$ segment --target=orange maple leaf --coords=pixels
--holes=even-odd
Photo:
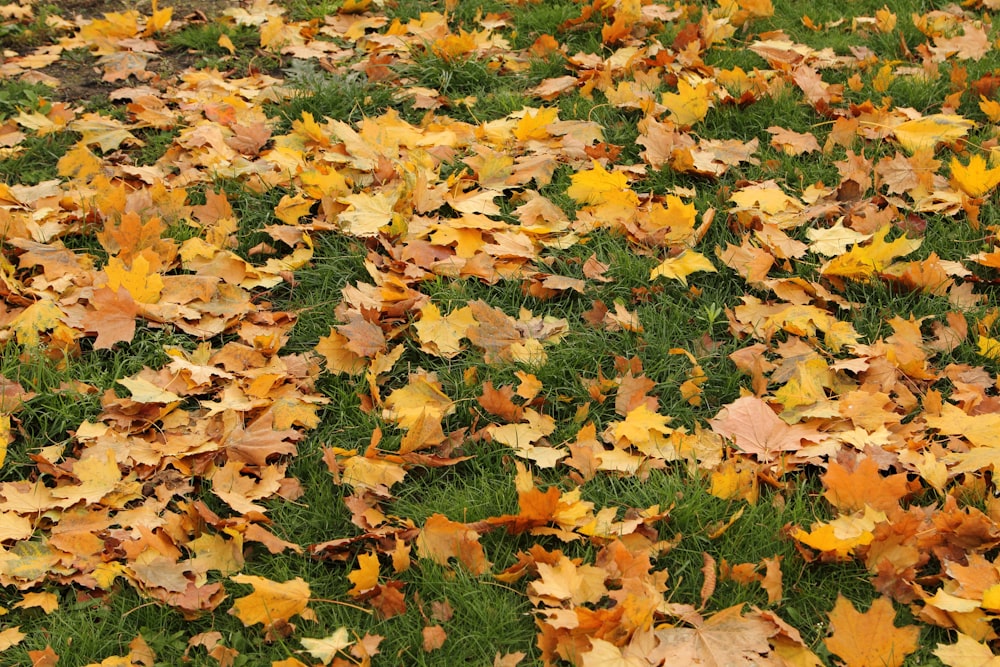
[[[416,541],[418,551],[420,558],[428,558],[446,567],[450,558],[455,558],[473,574],[478,575],[487,572],[492,565],[486,558],[483,548],[479,542],[479,535],[475,530],[463,523],[455,522],[440,514],[435,514],[427,519]]]
[[[841,658],[851,667],[901,667],[906,657],[917,649],[920,631],[916,626],[896,627],[894,622],[896,613],[889,599],[884,597],[877,599],[865,613],[858,612],[852,603],[839,594],[834,608],[829,614],[832,635],[823,641],[829,650]]]

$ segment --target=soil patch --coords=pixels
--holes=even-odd
[[[91,62],[75,62],[65,57],[40,71],[59,80],[54,97],[63,102],[78,102],[102,97],[123,86],[132,85],[127,81],[107,82],[103,80],[103,71]],[[125,11],[134,9],[145,15],[150,15],[153,4],[148,0],[137,3],[120,0],[64,0],[60,5],[60,13],[68,19],[80,18],[97,19],[108,13]],[[239,4],[236,0],[180,0],[173,2],[165,0],[158,3],[161,8],[173,7],[173,30],[179,24],[211,21],[221,15],[224,10]],[[157,59],[151,61],[147,69],[166,79],[193,66],[197,61],[197,56],[188,53],[168,51],[163,43]]]
[[[138,2],[130,2],[126,0],[62,0],[59,4],[59,13],[70,19],[78,15],[89,19],[102,17],[105,13],[116,12],[121,12],[134,9],[147,16],[152,12],[152,0],[142,0]],[[158,2],[159,9],[172,7],[174,20],[185,18],[192,14],[200,13],[210,20],[218,16],[227,8],[238,6],[239,2],[235,0],[203,0],[199,1],[185,0],[177,0],[173,2],[166,0]]]

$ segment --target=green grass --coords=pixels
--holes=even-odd
[[[772,125],[814,135],[823,147],[834,120],[812,108],[793,84],[746,105],[716,103],[689,132],[694,140],[758,140],[757,164],[742,163],[716,178],[663,168],[641,172],[640,110],[615,107],[599,89],[543,102],[529,92],[542,81],[577,71],[560,55],[506,62],[498,53],[443,58],[428,39],[396,52],[378,81],[364,74],[375,28],[356,44],[358,53],[341,63],[258,52],[259,28],[222,21],[185,25],[162,36],[167,52],[239,78],[261,70],[284,78],[286,93],[262,102],[275,138],[290,133],[306,113],[356,126],[393,110],[415,127],[457,120],[476,128],[532,107],[557,107],[560,120],[598,122],[606,143],[621,149],[616,165],[630,167],[632,191],[658,200],[682,187],[703,221],[713,208],[715,219],[696,247],[718,270],[689,275],[688,283],[649,276],[658,264],[679,249],[632,241],[621,226],[582,230],[574,245],[546,248],[525,269],[585,280],[584,264],[591,256],[608,265],[609,283],[586,279],[586,290],[541,298],[530,293],[530,276],[514,274],[494,282],[406,274],[409,288],[446,314],[479,299],[515,318],[521,310],[566,321],[569,329],[540,366],[508,361],[490,364],[472,343],[450,360],[421,351],[415,308],[386,313],[366,304],[363,315],[380,323],[404,352],[378,379],[320,372],[314,386],[328,401],[293,455],[281,458],[304,491],[295,501],[266,500],[269,531],[304,548],[347,537],[358,540],[330,557],[270,552],[258,542],[244,544],[244,573],[282,583],[298,577],[308,582],[317,622],[296,618],[289,637],[270,638],[224,611],[252,590],[211,569],[207,581],[221,583],[228,597],[216,612],[188,619],[120,579],[106,595],[52,578],[35,589],[57,594],[60,608],[51,614],[14,607],[24,594],[11,585],[0,588],[4,628],[18,626],[28,638],[0,654],[0,665],[32,664],[28,652],[51,646],[67,665],[84,665],[127,652],[138,634],[157,652],[156,664],[218,665],[205,648],[187,645],[197,633],[219,632],[222,645],[240,652],[233,665],[263,665],[293,657],[308,663],[299,639],[324,637],[345,626],[354,640],[368,633],[385,636],[373,665],[489,665],[498,653],[525,652],[525,665],[542,665],[536,611],[526,595],[532,576],[505,583],[493,577],[536,545],[591,565],[604,542],[484,529],[480,539],[492,570],[478,577],[457,564],[438,565],[412,549],[412,567],[397,574],[383,553],[379,583],[400,582],[407,610],[385,619],[348,594],[360,557],[388,543],[363,534],[346,502],[358,490],[335,480],[324,459],[325,448],[366,450],[376,428],[382,430],[379,453],[396,455],[405,431],[384,418],[379,404],[417,372],[434,373],[455,408],[442,425],[454,438],[455,465],[406,464],[406,479],[370,499],[386,516],[384,530],[421,526],[434,514],[470,524],[518,512],[517,455],[484,430],[505,422],[479,405],[484,383],[516,389],[524,372],[534,374],[543,386],[529,406],[556,422],[548,443],[566,449],[589,421],[599,435],[620,421],[614,382],[601,388],[599,380],[641,374],[653,384],[648,394],[673,428],[704,429],[723,407],[751,391],[751,380],[729,356],[754,343],[765,343],[767,360],[780,366],[765,380],[771,397],[794,375],[803,344],[830,365],[855,355],[783,330],[737,336],[732,318],[744,295],[777,302],[775,285],[750,286],[715,253],[729,244],[757,243],[763,220],[741,223],[730,213],[732,193],[767,178],[796,198],[817,182],[836,188],[847,147],[793,157],[770,145]],[[730,566],[780,557],[785,594],[772,604],[762,586],[721,579],[702,612],[708,615],[736,604],[769,609],[799,630],[807,646],[829,665],[838,663],[825,646],[829,613],[840,594],[864,611],[878,595],[861,560],[807,562],[788,531],[835,518],[815,462],[763,484],[757,503],[713,496],[712,473],[681,459],[639,476],[601,472],[578,487],[583,500],[617,515],[658,505],[668,517],[652,525],[650,538],[670,542],[652,564],[668,574],[666,600],[699,606],[705,557]],[[12,417],[16,435],[0,471],[0,482],[55,478],[68,473],[30,456],[59,445],[67,457],[80,454],[75,432],[86,422],[99,422],[104,392],[126,393],[117,380],[169,362],[165,347],[219,346],[239,339],[238,325],[204,342],[167,324],[139,327],[133,342],[97,351],[91,339],[79,339],[79,353],[63,356],[54,344],[31,349],[9,340],[0,351],[0,375],[35,393]],[[709,76],[712,68],[767,69],[767,62],[746,48],[769,31],[782,30],[790,39],[843,56],[862,43],[883,59],[904,65],[926,40],[910,18],[942,4],[910,0],[893,4],[899,28],[886,35],[852,27],[851,16],[874,16],[884,1],[775,3],[775,16],[750,21],[688,68],[670,59],[660,63],[658,101],[679,71]],[[288,311],[296,320],[280,353],[306,357],[342,321],[344,290],[387,279],[378,267],[416,270],[401,257],[420,248],[318,228],[309,232],[313,258],[280,285],[251,293],[261,315]],[[882,211],[893,205],[925,222],[922,246],[904,260],[937,256],[972,269],[985,300],[964,312],[972,332],[997,302],[996,270],[966,262],[968,255],[992,249],[1000,215],[988,197],[976,228],[962,215],[910,211],[907,197],[887,197],[883,187],[785,232],[806,243],[806,232],[858,214],[866,203]],[[812,254],[771,270],[769,277],[812,280],[851,303],[850,309],[815,300],[858,332],[861,344],[875,346],[893,335],[892,317],[921,319],[925,338],[957,308],[947,297],[910,292],[881,277],[838,284],[820,276],[824,257]],[[602,15],[563,31],[586,5],[565,0],[514,5],[490,0],[457,3],[448,17],[451,30],[477,31],[487,13],[511,12],[499,34],[522,50],[544,34],[557,35],[568,57],[582,52],[612,60],[616,48],[601,43]],[[267,233],[283,195],[296,195],[294,166],[275,188],[214,175],[187,186],[187,205],[203,205],[208,188],[225,193],[238,220],[232,251],[257,266],[290,250]],[[206,534],[232,536],[242,525],[199,472],[213,461],[209,455],[165,465],[163,476],[193,481],[191,497],[171,499],[168,510]],[[845,114],[864,101],[936,114],[953,87],[945,64],[934,81],[899,75],[883,93],[872,88],[878,65],[859,72],[863,87],[832,106]],[[57,179],[56,162],[79,138],[72,131],[38,136],[29,130],[19,150],[0,163],[0,180],[10,187]],[[993,406],[997,363],[977,353],[975,332],[952,351],[926,353],[933,368],[964,364],[977,371],[929,382],[904,378],[906,389],[920,396],[931,389],[970,400],[969,382],[985,371],[993,384],[978,401]],[[555,145],[556,168],[551,183],[506,189],[497,199],[500,220],[515,225],[523,189],[535,188],[576,222],[586,217],[585,205],[568,194],[575,173],[591,166]],[[0,80],[0,122],[16,120],[21,111],[48,113],[53,91],[42,85]],[[145,145],[104,157],[118,164],[162,165],[181,129],[139,131]],[[287,0],[284,21],[303,21],[301,36],[335,25],[342,2]],[[937,149],[944,177],[952,156],[991,146],[996,135],[970,92],[958,112],[981,123],[966,143]],[[103,265],[108,255],[93,238],[104,212],[83,213],[61,241]],[[934,645],[954,641],[953,633],[921,623],[900,603],[897,624],[920,623],[922,644],[905,665],[935,665]],[[587,322],[596,301],[636,313],[642,331],[614,330]],[[688,7],[681,19],[654,25],[645,40],[667,50],[679,33],[712,7]],[[456,193],[472,149],[437,152],[436,174]],[[528,464],[538,488],[570,491],[579,486],[564,463],[550,469]],[[405,25],[427,11],[445,11],[445,2],[385,2],[385,14]],[[397,93],[406,85],[436,89],[446,103],[431,114]],[[893,140],[857,141],[850,149],[877,164],[901,150]],[[3,23],[0,46],[22,39],[50,40],[36,23]],[[22,251],[5,237],[3,256],[17,281],[38,281],[43,269],[17,269]],[[692,353],[707,377],[696,402],[681,395],[693,363],[677,349]],[[356,192],[374,176],[345,165],[334,140],[328,164],[342,170]],[[85,104],[87,110],[127,122],[126,105],[98,95]],[[970,82],[1000,69],[1000,58],[992,51],[981,60],[965,62]],[[382,174],[401,174],[424,153],[387,154]],[[204,233],[180,215],[166,233],[180,243]],[[422,630],[441,623],[448,637],[441,650],[425,652]],[[955,482],[949,491],[965,506],[986,507],[986,492],[962,491]],[[334,221],[346,202],[333,198],[315,205],[302,222],[327,209]],[[853,69],[820,68],[825,82],[845,85]],[[41,542],[58,516],[36,516],[34,540]],[[111,561],[124,525],[101,533]],[[839,370],[837,387],[860,387],[857,370]],[[209,525],[190,505],[196,500],[224,518]],[[86,298],[95,285],[81,278],[66,298]],[[925,490],[909,501],[924,507],[944,500]],[[64,61],[93,66],[89,52],[76,49]],[[900,415],[910,425],[921,424],[921,405]],[[434,620],[434,605],[448,602],[455,615]],[[896,449],[876,452],[885,467],[895,465]],[[614,85],[634,75],[623,68],[609,75]],[[217,42],[227,35],[238,49],[233,57]],[[934,560],[920,580],[933,591]],[[824,29],[811,31],[802,21],[803,10]],[[461,213],[443,206],[440,223]],[[266,242],[276,253],[250,254]],[[163,480],[145,481],[147,497]],[[652,67],[653,54],[634,67]],[[2,215],[23,213],[13,203]]]

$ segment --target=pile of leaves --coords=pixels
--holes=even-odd
[[[831,519],[785,527],[806,562],[862,562],[880,598],[864,614],[842,597],[830,612],[825,649],[848,665],[899,664],[918,647],[919,625],[896,626],[893,602],[908,606],[915,621],[953,631],[933,652],[946,665],[989,664],[1000,611],[1000,505],[991,494],[1000,436],[993,289],[1000,253],[985,207],[1000,183],[991,124],[1000,120],[994,74],[970,80],[966,67],[990,55],[995,37],[986,0],[898,18],[889,8],[828,26],[801,19],[811,31],[849,31],[859,44],[843,54],[759,29],[775,11],[768,0],[726,0],[709,6],[619,0],[577,4],[559,34],[599,34],[600,50],[574,52],[548,33],[516,49],[511,12],[483,13],[472,23],[455,19],[456,6],[393,20],[375,2],[349,0],[323,19],[295,20],[279,5],[261,0],[221,11],[218,48],[235,57],[232,35],[249,35],[262,55],[392,88],[398,107],[354,122],[303,112],[286,124],[279,113],[297,94],[278,70],[190,68],[164,74],[157,67],[164,38],[202,15],[175,16],[170,7],[46,21],[54,40],[4,57],[0,77],[58,87],[56,67],[85,52],[110,90],[114,112],[49,100],[16,109],[0,125],[5,157],[15,159],[28,137],[72,136],[51,180],[0,185],[0,340],[58,367],[131,344],[139,329],[165,329],[191,342],[164,348],[165,361],[100,388],[76,382],[58,389],[70,396],[99,396],[100,412],[72,429],[71,440],[29,452],[31,464],[0,484],[0,584],[20,595],[14,607],[56,609],[58,586],[100,597],[127,586],[191,619],[225,609],[272,641],[295,636],[305,651],[274,665],[369,664],[381,640],[344,627],[317,639],[298,635],[318,601],[302,578],[279,582],[243,573],[246,547],[255,542],[274,555],[350,562],[348,603],[391,619],[413,602],[400,575],[423,559],[524,590],[537,624],[537,657],[545,664],[823,664],[782,613],[782,559],[730,565],[704,554],[701,599],[675,600],[662,559],[675,546],[668,529],[672,498],[648,507],[595,506],[580,490],[597,476],[649,477],[677,470],[703,479],[714,497],[755,504],[765,487],[781,490],[794,475],[818,475]],[[613,418],[597,420],[582,403],[571,425],[557,423],[556,397],[535,375],[574,327],[643,333],[645,325],[627,302],[594,302],[581,321],[473,300],[460,306],[432,295],[441,283],[519,284],[529,304],[585,297],[593,287],[616,279],[593,253],[572,276],[553,270],[552,257],[602,233],[622,237],[636,255],[655,259],[646,300],[680,284],[685,299],[700,299],[699,277],[723,271],[746,286],[742,302],[721,312],[744,384],[740,397],[708,410],[703,363],[721,344],[710,336],[656,352],[685,359],[691,366],[680,388],[656,386],[637,359],[615,359],[612,376],[580,374],[593,405],[613,405]],[[355,532],[301,545],[277,536],[268,511],[303,494],[287,466],[325,414],[359,408],[381,424],[364,443],[321,445],[331,484],[340,485]],[[393,498],[411,473],[466,465],[480,444],[504,448],[513,462],[517,512],[472,522],[435,513],[421,523],[392,513]],[[728,172],[762,164],[760,138],[703,139],[698,128],[726,110],[750,114],[759,101],[791,96],[809,108],[817,133],[792,132],[773,119],[769,146],[786,159],[827,163],[833,181],[740,180],[718,192],[713,207],[694,203]],[[291,286],[326,234],[352,238],[368,272],[327,309],[329,332],[304,353],[284,350],[299,313],[273,310],[268,290]],[[524,91],[535,102],[489,122],[474,122],[477,100],[413,84],[412,72],[431,63],[473,62],[491,77],[518,77],[543,61],[562,70]],[[870,288],[948,303],[943,318],[889,313],[877,335],[858,333],[852,315]],[[597,120],[565,118],[559,99],[580,95],[635,117],[640,162],[628,163]],[[949,89],[936,112],[849,98],[869,80],[884,93],[897,79]],[[929,216],[981,232],[978,245],[953,258],[919,254]],[[7,377],[0,402],[0,453],[18,448],[20,415],[32,409],[33,391]],[[249,243],[232,200],[233,185],[273,197],[273,220]],[[719,578],[763,586],[769,605],[709,611]],[[494,530],[532,538],[510,567],[496,568],[479,540]],[[920,34],[899,61],[885,61],[862,43],[893,34],[906,21]],[[662,392],[675,391],[704,418],[684,427],[663,410]],[[335,405],[316,385],[326,373],[352,383],[356,405]],[[705,63],[733,48],[753,53],[763,65],[751,71]],[[145,165],[132,158],[150,132],[170,133],[165,152]],[[476,365],[515,367],[517,382],[497,386],[478,377]],[[448,386],[433,368],[472,358],[462,386]],[[0,6],[7,26],[37,21],[31,4]],[[152,649],[139,637],[119,664],[152,664]],[[236,654],[214,636],[196,637],[222,665]],[[423,636],[428,652],[447,640],[443,626],[429,621]],[[0,632],[4,650],[25,638],[15,624]],[[253,586],[253,592],[226,602],[226,582]],[[953,352],[974,344],[980,364],[963,363]],[[459,412],[456,396],[471,389],[477,408]],[[590,557],[568,555],[562,543],[588,543]],[[718,226],[740,242],[706,243]],[[31,651],[35,664],[54,664],[55,653]],[[525,656],[511,653],[495,663],[514,666]],[[648,185],[667,173],[669,189]]]

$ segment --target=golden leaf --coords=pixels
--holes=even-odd
[[[253,585],[254,592],[247,596],[236,599],[229,613],[238,617],[247,627],[258,623],[268,627],[280,622],[286,622],[297,614],[308,619],[314,619],[315,615],[308,607],[310,596],[310,585],[299,577],[283,583],[256,576],[241,574],[230,577],[235,583]]]
[[[971,197],[982,197],[994,189],[1000,182],[1000,167],[988,168],[985,159],[977,154],[971,157],[968,165],[962,165],[957,157],[953,158],[950,164],[952,181],[964,192]]]
[[[10,327],[15,333],[17,342],[34,348],[40,344],[40,332],[53,329],[60,325],[64,313],[54,301],[47,299],[42,299],[34,303],[16,316],[10,323]]]
[[[650,274],[650,280],[661,277],[679,280],[682,284],[687,285],[687,276],[695,272],[701,271],[716,272],[717,270],[708,258],[697,252],[688,250],[683,252],[678,256],[666,260],[653,269]]]
[[[669,120],[682,127],[689,127],[700,121],[706,116],[710,106],[709,99],[711,94],[712,86],[707,83],[701,83],[696,88],[683,79],[678,79],[678,93],[662,93],[661,102],[670,112]]]
[[[837,276],[857,280],[866,280],[883,270],[898,257],[906,255],[918,249],[922,243],[922,239],[912,239],[902,236],[890,242],[886,241],[891,225],[884,225],[876,231],[872,240],[867,246],[856,245],[849,251],[827,262],[821,269],[821,274],[825,276]]]
[[[144,255],[138,255],[133,260],[130,268],[126,268],[124,262],[118,257],[110,257],[104,271],[108,278],[108,288],[113,292],[118,291],[119,287],[124,287],[136,302],[151,304],[158,302],[164,286],[163,278],[157,273],[151,271],[150,264]]]
[[[906,150],[912,154],[925,149],[933,149],[941,142],[951,142],[966,136],[969,130],[975,127],[975,123],[961,116],[952,114],[935,114],[918,119],[906,121],[894,127],[893,132],[897,140]]]
[[[576,172],[571,177],[571,186],[566,190],[567,195],[582,204],[599,204],[605,202],[610,194],[628,190],[628,180],[625,174],[618,172],[610,173],[596,161],[593,161],[593,168],[589,170]]]

